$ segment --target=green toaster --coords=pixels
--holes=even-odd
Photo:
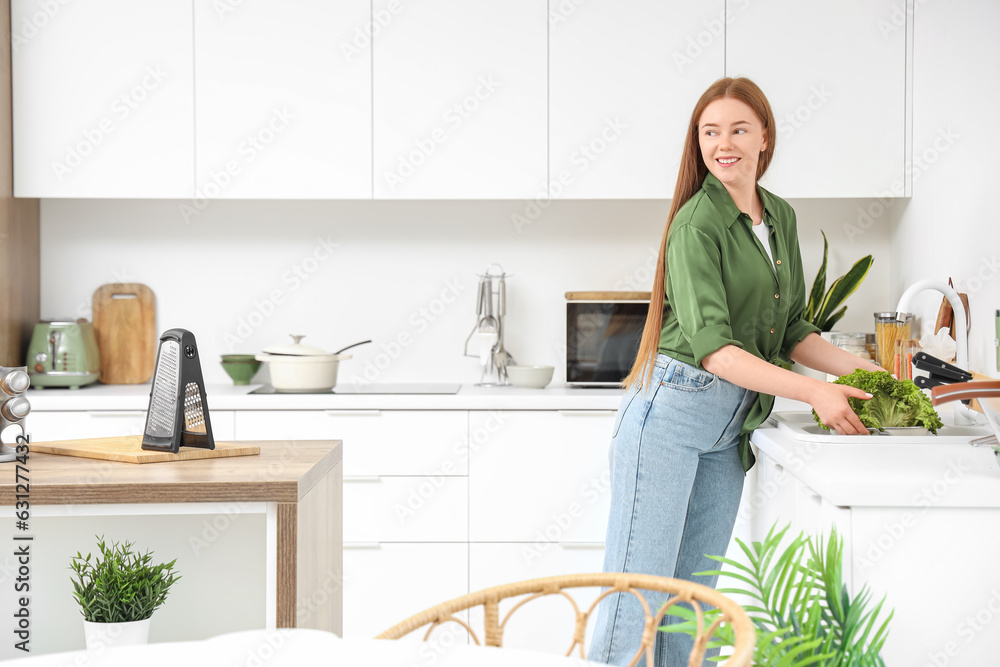
[[[79,322],[51,321],[35,324],[28,350],[26,364],[32,388],[54,387],[68,387],[74,389],[96,382],[100,376],[100,360],[97,342],[92,323],[86,320]]]

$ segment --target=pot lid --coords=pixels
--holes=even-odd
[[[277,345],[264,348],[263,352],[267,354],[298,356],[332,356],[328,352],[317,347],[301,344],[300,340],[306,336],[303,335],[290,335],[294,342],[290,344]]]

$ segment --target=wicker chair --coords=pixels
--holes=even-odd
[[[484,639],[487,646],[502,646],[504,628],[514,611],[530,601],[549,595],[561,595],[569,600],[577,617],[571,645],[565,656],[571,656],[574,648],[578,648],[580,658],[585,658],[584,645],[588,619],[602,599],[617,592],[635,595],[645,609],[646,621],[640,644],[629,665],[634,666],[645,653],[647,665],[653,665],[653,649],[657,631],[667,610],[677,602],[687,602],[695,610],[699,627],[703,627],[700,600],[722,610],[722,616],[695,639],[688,665],[702,665],[707,643],[721,622],[729,623],[737,636],[734,652],[721,666],[726,667],[749,667],[752,663],[755,644],[755,631],[751,620],[737,603],[711,588],[687,581],[649,575],[606,573],[553,576],[489,588],[457,598],[430,608],[407,619],[378,635],[377,639],[398,639],[429,624],[423,639],[427,640],[435,629],[444,623],[455,622],[463,626],[477,645],[481,644],[479,636],[466,622],[453,615],[457,612],[482,605],[484,612]],[[575,600],[563,589],[594,586],[607,587],[585,612],[581,612]],[[651,590],[673,594],[654,616],[640,589]],[[524,596],[500,621],[499,603],[502,599]]]

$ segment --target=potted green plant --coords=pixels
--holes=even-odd
[[[871,594],[866,585],[852,599],[842,580],[843,542],[834,529],[825,543],[822,535],[811,539],[801,533],[782,548],[783,539],[790,526],[778,531],[773,526],[763,542],[754,542],[750,547],[740,540],[736,541],[748,559],[748,565],[719,556],[708,556],[732,569],[698,573],[719,575],[740,582],[746,587],[718,589],[722,593],[742,595],[751,600],[744,608],[756,627],[757,637],[754,664],[790,667],[885,667],[880,652],[887,635],[893,612],[880,622],[879,618],[885,598],[869,609]],[[662,631],[695,634],[695,618],[692,610],[674,606],[670,613],[686,620],[661,627]],[[708,647],[717,648],[735,645],[735,637],[728,624],[722,624]],[[709,627],[719,615],[719,610],[707,610],[704,616],[703,627]]]
[[[151,552],[141,553],[133,550],[134,542],[105,542],[103,537],[97,537],[100,554],[92,560],[91,552],[84,556],[79,552],[72,558],[70,567],[76,575],[72,580],[74,590],[73,595],[79,604],[83,615],[87,649],[97,646],[140,644],[147,643],[152,613],[163,604],[172,585],[180,578],[173,570],[176,561],[153,565]]]
[[[828,251],[828,241],[821,229],[824,241],[824,250],[822,264],[814,280],[806,307],[804,318],[824,332],[832,331],[834,325],[845,315],[847,307],[843,302],[856,291],[865,278],[873,262],[872,255],[867,255],[856,262],[846,274],[835,279],[828,290],[826,286]]]
[[[820,329],[822,336],[829,341],[829,334],[837,322],[846,314],[847,306],[843,304],[859,287],[864,280],[873,262],[872,255],[868,255],[856,261],[847,273],[835,279],[829,287],[826,287],[829,245],[825,232],[821,231],[824,241],[824,249],[822,262],[812,285],[804,314],[805,319]],[[784,364],[785,368],[810,377],[825,380],[827,375],[801,365],[801,364]]]

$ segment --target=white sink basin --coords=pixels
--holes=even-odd
[[[833,431],[827,431],[819,426],[814,420],[811,412],[782,412],[772,413],[768,420],[774,420],[779,428],[798,440],[813,442],[853,444],[862,444],[868,439],[876,439],[882,444],[924,444],[928,445],[943,444],[968,444],[971,440],[994,434],[989,425],[973,426],[946,424],[935,435],[924,429],[916,427],[888,429],[884,432],[871,435],[840,435]]]

